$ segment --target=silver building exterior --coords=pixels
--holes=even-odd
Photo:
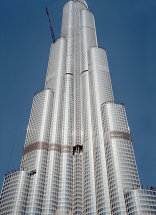
[[[141,185],[143,186],[134,186],[131,188],[125,189],[124,194],[125,192],[125,200],[126,204],[127,212],[128,215],[136,214],[139,215],[143,215],[156,214],[155,210],[156,202],[156,189],[153,187],[145,186]]]
[[[109,68],[107,58],[106,51],[98,46],[94,17],[90,11],[85,0],[70,0],[64,5],[63,13],[61,37],[51,45],[45,85],[44,89],[34,95],[30,118],[27,130],[26,139],[21,164],[19,169],[6,174],[3,185],[0,200],[0,215],[102,215],[131,215],[156,214],[156,191],[154,187],[143,187],[140,182],[136,164],[131,136],[124,105],[114,101]]]

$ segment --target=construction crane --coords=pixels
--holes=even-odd
[[[49,23],[51,35],[52,37],[52,41],[54,44],[56,40],[55,39],[54,31],[53,30],[51,21],[50,17],[47,6],[46,8],[46,15],[47,13]]]

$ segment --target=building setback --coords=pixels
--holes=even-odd
[[[61,37],[51,45],[45,87],[42,91],[38,92],[34,96],[26,137],[21,164],[19,169],[6,174],[2,189],[0,201],[0,215],[78,215],[143,215],[156,214],[156,190],[154,187],[142,186],[140,183],[132,142],[124,105],[114,101],[110,75],[107,59],[106,51],[98,47],[94,18],[93,14],[89,11],[88,6],[85,0],[70,0],[64,5],[61,34]]]

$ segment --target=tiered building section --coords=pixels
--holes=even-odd
[[[61,34],[61,37],[51,45],[49,60],[45,84],[45,88],[34,96],[30,118],[28,126],[25,144],[20,168],[16,171],[9,172],[5,177],[0,200],[0,215],[94,215],[143,215],[156,214],[156,191],[153,187],[147,188],[140,185],[131,136],[124,105],[114,101],[110,75],[107,59],[106,51],[98,47],[94,17],[89,10],[85,0],[70,0],[64,5]]]

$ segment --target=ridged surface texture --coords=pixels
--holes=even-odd
[[[35,94],[30,115],[20,169],[7,173],[4,180],[0,201],[0,215],[115,215],[131,215],[156,214],[156,191],[153,187],[147,188],[141,187],[133,147],[132,140],[126,114],[125,108],[123,104],[115,102],[112,87],[110,74],[107,57],[106,50],[98,47],[95,22],[93,13],[89,11],[88,6],[85,0],[70,0],[64,5],[61,32],[61,37],[51,44],[47,72],[44,89]]]

